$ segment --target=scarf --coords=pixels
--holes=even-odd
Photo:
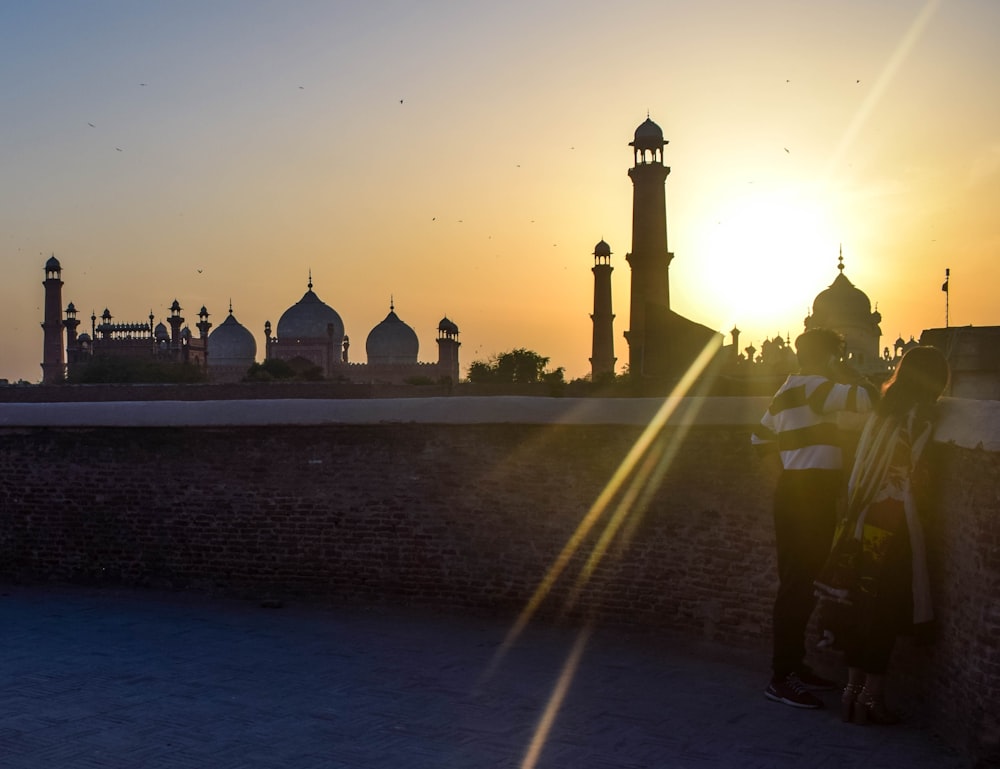
[[[846,523],[851,527],[853,539],[860,542],[864,533],[865,519],[870,505],[883,493],[890,478],[890,468],[900,442],[909,438],[910,447],[907,467],[902,479],[901,494],[910,541],[912,560],[913,622],[917,624],[931,621],[933,614],[927,565],[925,540],[912,488],[913,472],[931,436],[932,424],[928,419],[918,419],[915,407],[902,418],[871,416],[867,422],[860,438],[848,486],[848,517]]]

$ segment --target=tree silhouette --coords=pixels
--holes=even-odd
[[[562,382],[564,369],[560,367],[552,371],[546,370],[550,359],[526,348],[518,348],[513,350],[495,355],[486,361],[474,361],[470,366],[468,372],[468,380],[473,383],[514,384],[530,384],[540,382]]]

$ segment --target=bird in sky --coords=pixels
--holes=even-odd
[[[94,127],[96,126],[92,123],[89,123],[88,121],[88,125],[93,128]]]
[[[117,147],[116,146],[116,151],[120,152],[124,151],[121,148]]]

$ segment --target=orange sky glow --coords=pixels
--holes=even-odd
[[[263,326],[301,298],[311,269],[315,292],[344,319],[353,360],[364,361],[364,337],[394,307],[420,337],[420,361],[435,360],[436,323],[446,315],[460,326],[461,366],[519,346],[534,349],[573,379],[590,373],[593,245],[604,238],[612,247],[615,348],[619,370],[626,363],[631,225],[631,135],[649,113],[666,137],[668,235],[672,309],[720,332],[739,326],[742,346],[800,332],[815,295],[835,279],[840,248],[847,276],[883,313],[881,347],[945,323],[944,269],[951,268],[950,324],[1000,325],[995,297],[1000,281],[1000,102],[994,96],[1000,4],[987,0],[804,3],[635,0],[620,2],[402,3],[252,2],[83,4],[44,1],[0,7],[0,80],[4,95],[1,147],[0,254],[4,266],[0,378],[40,381],[43,264],[53,252],[63,266],[63,304],[73,301],[83,318],[108,308],[118,322],[163,319],[176,297],[192,329],[203,304],[217,326],[229,311],[254,334],[263,358]]]

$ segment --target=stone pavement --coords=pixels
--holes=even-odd
[[[950,769],[968,764],[913,722],[895,727],[859,727],[840,723],[835,710],[804,711],[769,702],[761,695],[766,676],[758,657],[674,638],[600,628],[588,636],[570,628],[531,626],[502,654],[507,624],[491,618],[446,616],[395,609],[363,610],[293,604],[268,610],[255,603],[194,594],[64,587],[0,586],[0,768],[89,769],[97,767],[353,769],[540,768],[604,769],[742,767]],[[823,695],[833,707],[837,694]]]

